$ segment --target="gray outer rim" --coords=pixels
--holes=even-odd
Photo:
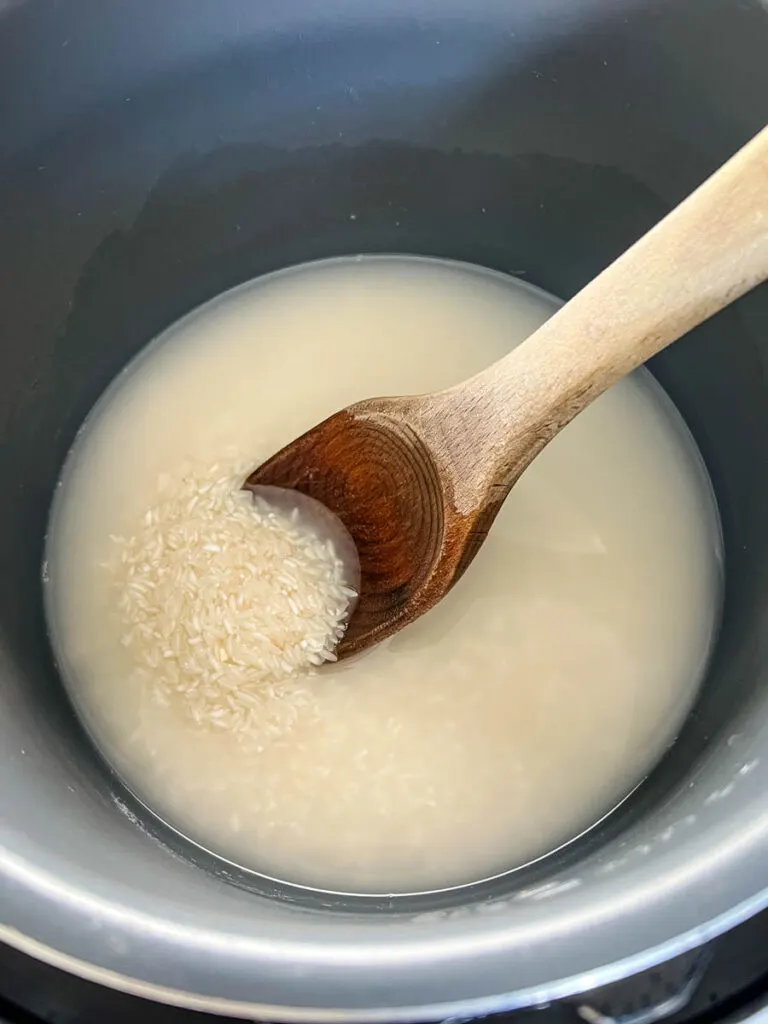
[[[717,802],[704,805],[699,817],[702,828],[679,845],[669,845],[659,858],[647,856],[647,843],[630,851],[634,869],[605,873],[605,862],[595,865],[604,879],[597,895],[588,883],[589,867],[576,885],[560,895],[546,885],[497,905],[496,913],[459,912],[455,919],[427,922],[427,934],[418,938],[419,920],[391,920],[389,943],[382,943],[380,929],[362,926],[363,942],[348,934],[340,941],[317,942],[305,935],[271,943],[267,955],[259,939],[232,934],[232,956],[222,956],[228,937],[181,926],[183,941],[168,943],[168,923],[112,902],[86,896],[10,856],[0,856],[4,886],[4,918],[39,922],[33,938],[8,925],[0,926],[0,939],[21,951],[81,977],[138,996],[196,1010],[289,1022],[321,1021],[340,1022],[426,1021],[451,1016],[472,1016],[542,1004],[620,980],[713,939],[768,906],[768,889],[749,884],[768,864],[768,812],[759,810],[760,788],[755,770],[742,778],[751,796],[729,820],[707,821]],[[546,894],[553,891],[561,913],[540,913],[537,927],[511,929],[505,911],[524,896],[547,904]],[[236,973],[243,982],[241,952],[250,965],[247,1000],[223,996]],[[51,940],[61,925],[72,938],[79,932],[82,958],[61,952]],[[134,940],[153,955],[138,971],[125,972],[125,956]],[[284,1000],[278,1004],[258,1001],[265,980],[275,992],[274,970],[288,965],[292,968],[277,983]],[[350,988],[371,1001],[367,977],[377,988],[376,1005],[348,1005]],[[535,977],[530,960],[519,953],[536,949],[549,955],[533,962],[550,977]],[[573,969],[555,973],[564,941],[569,944]],[[577,932],[589,918],[588,933],[575,942],[563,926],[568,918]],[[98,933],[123,919],[114,933],[124,939],[125,947]],[[150,976],[158,959],[170,985],[161,985]],[[314,999],[314,1005],[292,1005],[297,988]],[[458,989],[481,984],[489,994],[462,996]],[[382,980],[388,984],[392,1006],[380,999]],[[693,926],[676,929],[691,916],[700,918]],[[407,996],[400,1005],[395,991]],[[378,943],[369,942],[378,931]]]
[[[715,939],[768,906],[768,890],[708,923],[655,948],[598,969],[558,980],[547,986],[523,989],[508,995],[432,1005],[376,1009],[318,1009],[235,1002],[226,999],[209,997],[153,984],[84,962],[27,937],[11,928],[0,926],[0,940],[37,960],[86,980],[131,995],[190,1010],[245,1018],[272,1019],[290,1024],[329,1023],[357,1021],[379,1024],[386,1022],[428,1021],[458,1017],[472,1017],[539,1006],[619,981],[653,967]],[[738,1021],[768,1020],[768,1005],[762,1005]]]

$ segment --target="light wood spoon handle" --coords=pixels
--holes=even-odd
[[[454,476],[470,505],[491,488],[500,501],[528,464],[563,427],[611,384],[768,277],[768,131],[766,127],[687,199],[598,276],[509,355],[466,382],[438,394],[435,409],[447,459],[455,465]]]

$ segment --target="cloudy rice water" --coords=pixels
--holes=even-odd
[[[138,798],[184,836],[242,867],[293,882],[343,892],[398,893],[463,884],[512,869],[574,838],[617,804],[645,775],[672,741],[696,694],[718,621],[721,566],[718,514],[701,460],[678,415],[645,371],[619,383],[572,423],[529,468],[510,495],[479,555],[457,587],[431,612],[367,654],[335,664],[333,653],[352,595],[338,554],[321,535],[240,490],[247,472],[318,421],[355,400],[445,388],[482,369],[532,332],[554,309],[553,299],[512,279],[465,265],[402,257],[368,257],[312,264],[248,284],[195,311],[160,337],[110,388],[81,431],[62,475],[48,535],[46,596],[51,632],[68,691],[96,743]]]

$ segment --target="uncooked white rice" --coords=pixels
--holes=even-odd
[[[121,622],[121,640],[135,663],[135,681],[150,685],[152,696],[163,703],[179,698],[197,724],[246,732],[283,682],[335,659],[334,648],[344,632],[348,605],[355,592],[344,585],[344,568],[330,540],[319,537],[298,520],[297,514],[279,510],[240,488],[245,474],[241,467],[185,465],[174,475],[166,474],[159,480],[157,503],[145,512],[133,536],[111,536],[115,554],[104,566],[113,576]]]

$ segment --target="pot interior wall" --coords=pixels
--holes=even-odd
[[[176,839],[137,807],[91,749],[67,705],[47,644],[39,583],[41,548],[52,490],[77,427],[106,384],[131,356],[169,322],[226,288],[287,264],[352,252],[410,252],[469,261],[508,271],[567,299],[762,125],[768,112],[768,13],[759,2],[688,0],[607,5],[592,0],[372,3],[283,4],[65,2],[52,6],[31,0],[0,15],[0,674],[0,837],[14,894],[27,885],[34,895],[13,902],[7,923],[59,950],[150,982],[185,988],[180,962],[156,958],[157,944],[176,942],[149,918],[252,937],[255,917],[279,937],[297,914],[307,935],[331,906],[297,909],[295,892],[263,889]],[[704,455],[721,506],[727,562],[727,586],[722,635],[700,700],[679,740],[657,771],[606,823],[563,853],[498,885],[441,902],[487,901],[605,864],[666,820],[696,819],[707,795],[696,780],[737,778],[747,801],[760,771],[743,772],[765,718],[768,503],[765,464],[768,447],[768,294],[763,287],[656,360],[652,368],[682,410]],[[437,988],[411,979],[398,997],[423,1006],[442,990],[448,999],[501,998],[513,983],[482,968]],[[250,945],[216,976],[201,969],[195,991],[252,1001],[255,983],[240,970],[254,954]],[[692,912],[673,925],[648,924],[615,950],[609,940],[591,953],[593,967],[697,925]],[[768,887],[763,877],[703,898],[702,913],[714,919],[726,903]],[[338,984],[298,989],[300,1004],[358,1005]],[[285,1005],[287,980],[278,973],[259,988],[261,1002]],[[565,977],[581,961],[564,946],[553,953],[552,978]],[[73,940],[65,909],[69,898],[87,924]],[[707,804],[721,827],[732,801]],[[383,982],[364,998],[386,1006]],[[430,906],[378,907],[408,913]]]

